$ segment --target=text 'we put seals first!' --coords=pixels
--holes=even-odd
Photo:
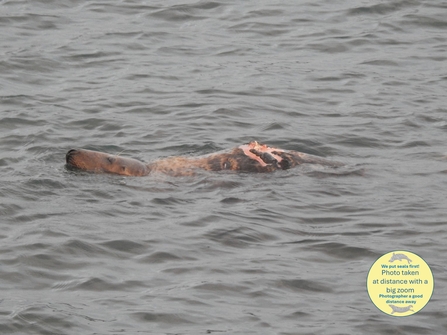
[[[394,316],[408,316],[416,313],[422,309],[428,302],[432,295],[434,287],[434,281],[432,271],[426,262],[420,256],[408,251],[392,251],[380,257],[372,266],[367,277],[367,288],[370,298],[376,307],[386,314]]]

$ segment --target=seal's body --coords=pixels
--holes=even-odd
[[[160,172],[175,176],[193,175],[195,170],[200,169],[211,171],[218,171],[227,170],[245,172],[271,172],[277,170],[285,170],[304,163],[324,165],[334,167],[342,166],[343,164],[295,151],[288,151],[271,147],[255,142],[251,142],[248,144],[242,145],[229,151],[221,152],[199,157],[173,157],[161,159],[152,163],[147,164],[137,160],[84,149],[72,149],[66,155],[66,161],[68,166],[91,172],[102,172],[130,176],[144,176],[151,173]]]
[[[396,253],[398,254],[394,253],[389,261],[390,262],[394,262],[396,260],[402,261],[403,260],[407,260],[408,264],[409,264],[413,261],[404,254]]]
[[[410,305],[403,307],[390,304],[389,307],[391,307],[392,311],[391,314],[398,313],[404,313],[409,311],[414,312],[413,307],[413,305]]]

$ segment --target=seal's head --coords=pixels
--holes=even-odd
[[[118,156],[100,152],[82,149],[71,149],[66,155],[66,162],[68,166],[86,171],[104,173],[102,172],[130,176],[143,176],[149,174],[150,170],[145,164],[137,160]]]

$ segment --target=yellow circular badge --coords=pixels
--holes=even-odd
[[[393,251],[382,256],[371,266],[367,279],[367,289],[371,300],[382,312],[394,316],[408,316],[414,314],[423,308],[428,302],[432,295],[434,287],[434,279],[430,268],[426,262],[420,257],[412,252],[404,251]]]

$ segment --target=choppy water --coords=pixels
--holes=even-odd
[[[0,1],[0,220],[0,333],[5,334],[440,334],[447,332],[446,248],[447,180],[447,4],[439,1],[126,1]],[[253,139],[287,149],[297,150],[342,161],[366,173],[338,174],[333,171],[302,168],[265,175],[215,173],[189,178],[154,177],[128,178],[68,171],[64,166],[64,155],[71,147],[84,147],[147,160],[170,155],[198,155],[239,145]],[[406,319],[386,316],[371,303],[366,291],[366,273],[380,255],[395,249],[409,250],[423,257],[433,270],[436,286],[431,300],[422,311]]]

